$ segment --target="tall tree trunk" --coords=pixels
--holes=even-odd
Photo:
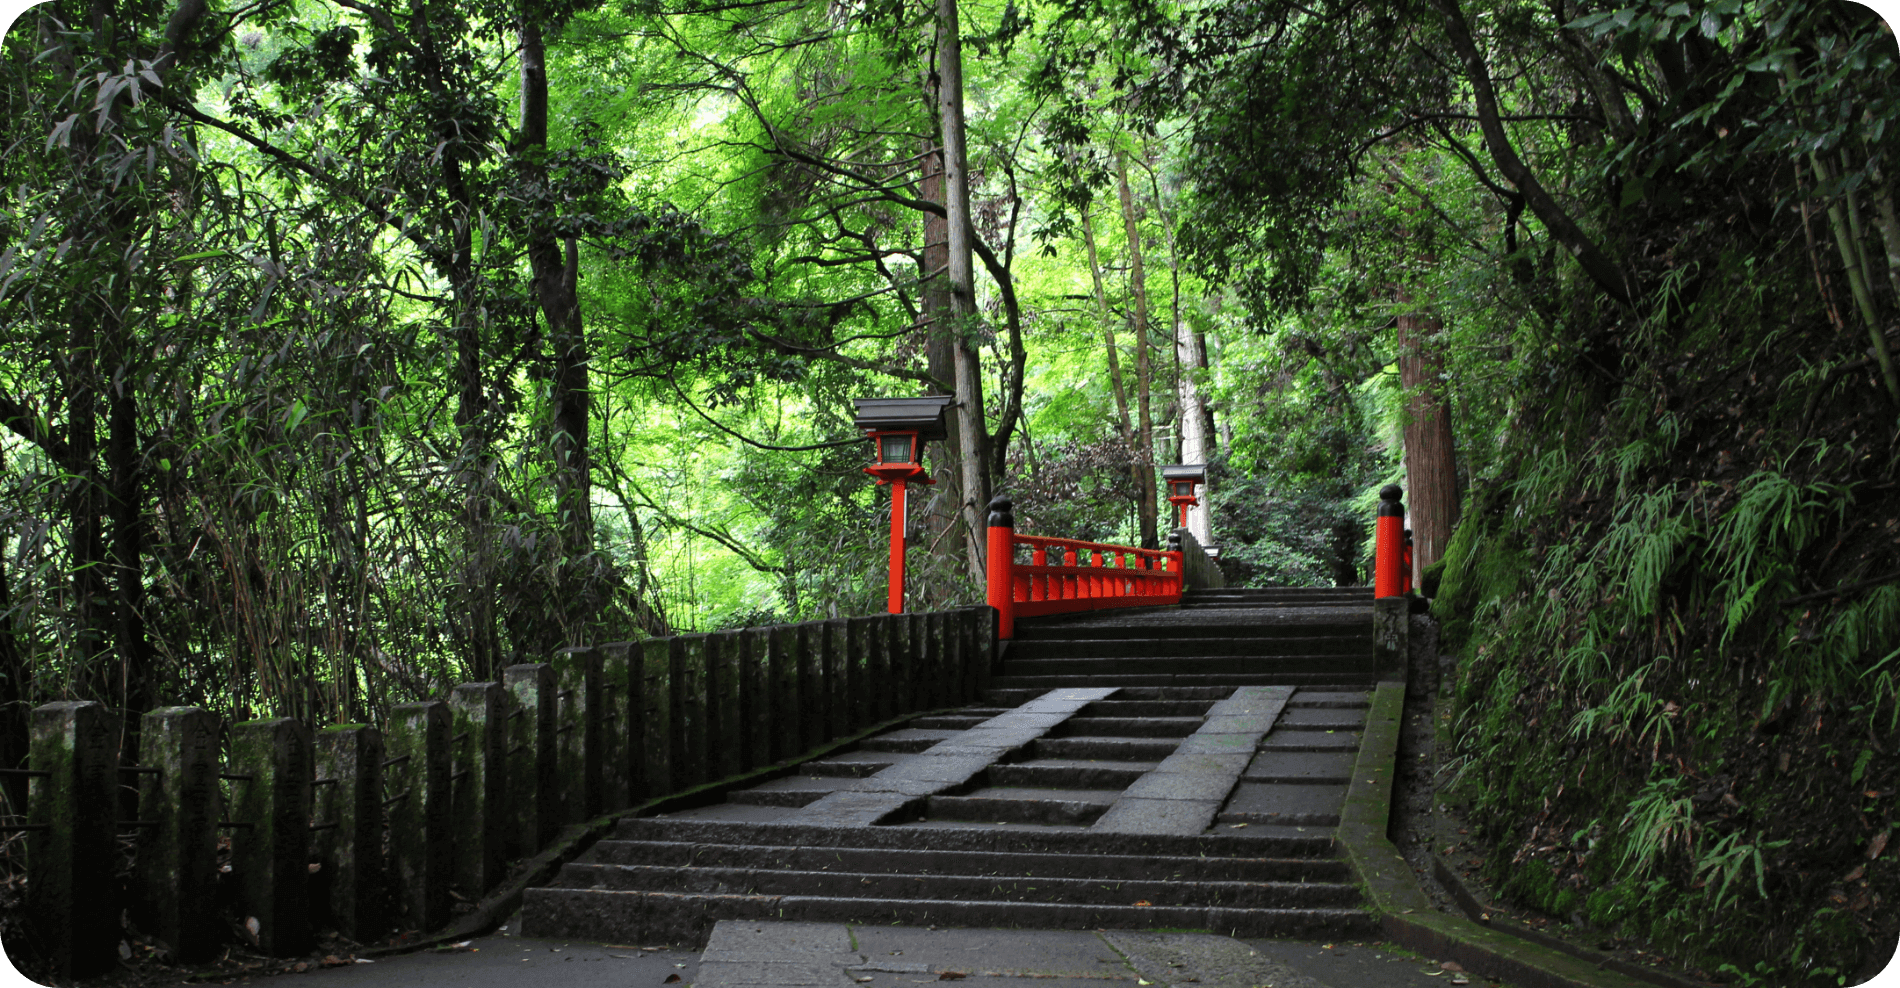
[[[1423,570],[1441,559],[1460,517],[1450,405],[1445,396],[1441,377],[1443,362],[1437,337],[1442,325],[1436,317],[1415,312],[1397,317],[1401,385],[1407,396],[1404,429],[1407,522],[1414,535],[1413,586],[1421,586]]]
[[[1108,371],[1116,407],[1119,436],[1133,449],[1134,437],[1130,417],[1128,401],[1115,333],[1113,316],[1106,295],[1090,211],[1085,205],[1082,211],[1082,227],[1098,313],[1103,329]]]
[[[528,251],[537,301],[544,317],[554,366],[549,395],[551,425],[549,443],[556,487],[557,526],[563,536],[562,586],[567,591],[561,603],[566,644],[580,644],[588,635],[586,629],[605,603],[595,563],[591,498],[589,350],[577,296],[579,249],[575,237],[558,238],[553,231],[552,200],[545,207],[551,214],[538,217],[529,232]],[[525,18],[521,27],[520,150],[531,157],[546,150],[549,94],[544,41],[539,25]],[[545,168],[532,166],[545,185]]]
[[[960,36],[957,0],[938,0],[938,64],[940,121],[943,140],[948,287],[950,294],[950,321],[956,335],[954,351],[957,428],[959,432],[963,508],[970,533],[985,532],[989,484],[979,353],[969,340],[976,318],[973,281],[972,228],[969,204]],[[982,538],[971,538],[972,579],[983,580]]]
[[[1134,304],[1132,333],[1136,341],[1138,431],[1136,455],[1141,474],[1137,483],[1142,548],[1158,548],[1158,502],[1154,464],[1154,434],[1151,410],[1152,372],[1148,341],[1148,310],[1143,261],[1137,218],[1127,175],[1126,155],[1118,150],[1116,157],[1118,184],[1130,259],[1131,292]]]
[[[1176,369],[1176,394],[1179,411],[1179,463],[1207,463],[1212,455],[1212,416],[1201,395],[1200,377],[1207,367],[1205,337],[1188,326],[1182,315],[1179,260],[1173,222],[1165,210],[1157,178],[1150,167],[1151,188],[1157,214],[1167,238],[1169,250],[1168,262],[1172,292],[1171,310]],[[1188,528],[1202,546],[1211,545],[1210,508],[1211,485],[1203,483],[1202,504],[1189,510]]]
[[[951,317],[951,295],[948,284],[948,230],[946,217],[924,212],[921,287],[922,320],[925,324],[927,372],[948,387],[929,386],[927,395],[955,395],[957,336]],[[923,522],[927,546],[933,546],[937,557],[947,562],[965,559],[971,540],[966,537],[966,515],[962,508],[962,475],[958,452],[961,448],[960,416],[946,415],[946,440],[932,447],[933,478],[938,481],[925,500]],[[945,201],[944,156],[936,137],[923,140],[921,199],[941,203]],[[928,94],[934,104],[938,97],[934,91]]]

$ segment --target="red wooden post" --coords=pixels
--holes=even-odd
[[[1411,529],[1407,528],[1404,533],[1403,551],[1401,561],[1401,594],[1411,594],[1413,587],[1413,534]]]
[[[906,483],[901,477],[891,481],[892,493],[888,605],[888,612],[892,614],[903,614],[905,583],[906,489]]]
[[[1380,491],[1380,500],[1375,525],[1375,567],[1374,580],[1375,598],[1402,596],[1403,592],[1401,573],[1403,550],[1404,509],[1401,500],[1402,490],[1396,485],[1387,485]]]
[[[1000,641],[1013,639],[1014,609],[1014,523],[1011,500],[1003,495],[991,500],[988,521],[987,589],[989,605],[998,611],[997,633]]]

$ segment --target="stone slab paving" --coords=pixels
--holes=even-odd
[[[831,793],[785,816],[788,823],[828,826],[872,826],[921,797],[945,793],[969,783],[979,773],[1008,753],[1030,744],[1092,702],[1106,698],[1116,692],[1116,687],[1054,689],[1018,708],[988,719],[970,730],[953,733],[926,750],[854,783],[849,789]]]
[[[1211,706],[1200,730],[1184,739],[1175,752],[1123,792],[1122,796],[1090,829],[1101,832],[1148,834],[1199,834],[1206,830],[1244,770],[1261,738],[1270,732],[1295,690],[1286,686],[1245,686]]]
[[[1368,944],[1236,939],[1210,934],[1121,931],[1035,931],[1000,929],[953,929],[764,921],[721,921],[689,981],[698,988],[762,988],[768,984],[799,988],[809,985],[893,988],[951,980],[976,988],[1100,988],[1115,985],[1193,988],[1424,988],[1443,984],[1442,971],[1420,959],[1381,951]]]

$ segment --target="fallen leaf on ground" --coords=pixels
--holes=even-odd
[[[1457,962],[1448,960],[1440,964],[1441,970],[1452,972],[1462,972],[1465,970]]]
[[[1866,857],[1869,861],[1875,859],[1884,851],[1889,839],[1890,832],[1882,832],[1869,841]]]
[[[942,971],[939,975],[937,980],[942,981],[959,980],[967,977],[966,973],[957,971]]]
[[[1139,900],[1134,903],[1134,906],[1141,907],[1152,906],[1152,902],[1148,900]]]

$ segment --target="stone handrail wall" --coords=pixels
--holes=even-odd
[[[782,762],[895,716],[969,702],[986,687],[995,653],[996,611],[974,606],[953,611],[860,617],[566,649],[547,662],[509,666],[500,682],[460,684],[446,700],[396,705],[379,728],[356,723],[312,729],[289,717],[231,724],[227,751],[220,751],[221,719],[198,707],[165,707],[142,716],[145,766],[118,764],[116,718],[96,701],[50,703],[32,711],[27,827],[28,863],[27,911],[37,944],[61,979],[89,976],[117,963],[121,909],[186,962],[212,957],[229,935],[217,913],[222,880],[261,951],[277,956],[304,954],[321,924],[362,942],[395,930],[431,931],[449,923],[454,898],[473,902],[503,881],[510,863],[534,855],[569,824],[643,806],[661,797]],[[124,902],[114,889],[119,834],[138,833],[134,876]],[[118,819],[126,786],[138,790],[136,819]],[[230,874],[220,876],[218,833],[231,835]]]
[[[1178,528],[1169,533],[1170,550],[1180,551],[1182,557],[1184,581],[1187,589],[1218,589],[1226,586],[1224,575],[1214,559],[1209,556],[1188,528]]]

